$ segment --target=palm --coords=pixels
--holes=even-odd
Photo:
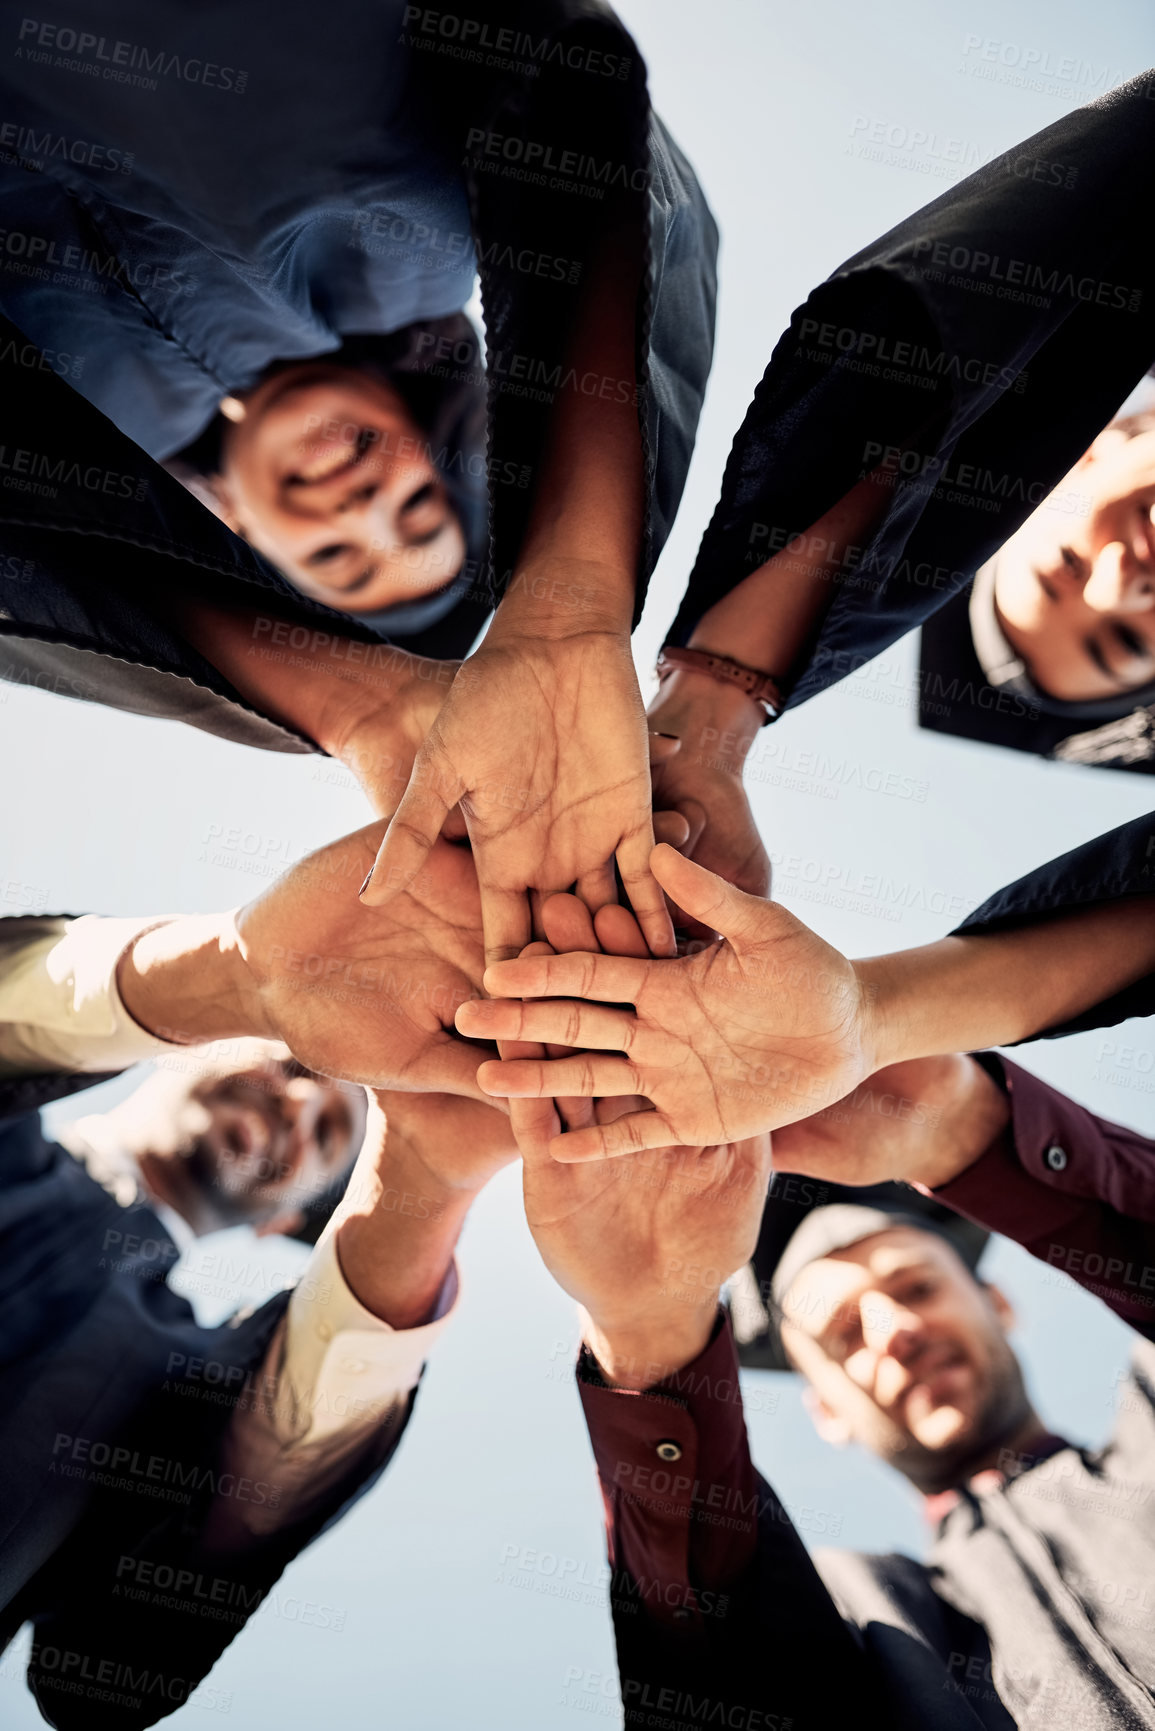
[[[488,971],[488,989],[524,1001],[464,1005],[458,1021],[463,1031],[503,1041],[536,1041],[581,1049],[581,1056],[546,1061],[522,1057],[481,1067],[480,1080],[489,1093],[512,1098],[643,1096],[653,1111],[632,1112],[608,1126],[582,1128],[553,1139],[552,1150],[558,1159],[598,1159],[644,1148],[734,1141],[806,1116],[845,1094],[870,1070],[865,996],[850,962],[780,906],[746,896],[664,846],[654,852],[655,872],[668,893],[695,918],[728,934],[690,957],[659,961],[583,954],[532,957]]]
[[[750,1136],[840,1096],[857,1076],[858,1043],[855,1030],[856,982],[845,960],[777,904],[765,904],[765,936],[750,946],[721,941],[662,969],[648,968],[637,998],[638,1036],[631,1053],[639,1073],[637,1092],[645,1095],[663,1120],[673,1142],[702,1143],[719,1134],[729,1138]]]
[[[479,899],[469,850],[439,840],[416,880],[384,910],[361,906],[355,894],[376,853],[383,827],[376,823],[309,856],[237,916],[243,954],[269,1022],[300,1062],[320,1072],[383,1088],[468,1094],[480,1099],[475,1070],[482,1052],[453,1033],[456,1007],[479,991],[483,964]]]
[[[611,634],[590,633],[557,641],[524,639],[482,648],[464,664],[417,758],[412,779],[388,833],[366,900],[381,905],[416,873],[452,807],[460,801],[476,861],[487,952],[491,960],[517,955],[532,935],[529,891],[549,893],[574,887],[591,908],[615,901],[614,859],[652,945],[669,939],[662,899],[647,869],[653,829],[646,724],[628,645]]]
[[[654,1149],[639,1161],[564,1166],[546,1156],[525,1161],[524,1190],[527,1221],[543,1260],[558,1283],[585,1308],[604,1314],[611,1299],[616,1315],[638,1318],[671,1301],[684,1284],[703,1287],[691,1295],[694,1303],[749,1259],[756,1241],[770,1169],[769,1137],[757,1137],[710,1147]]]
[[[493,1106],[450,1094],[418,1094],[377,1090],[376,1097],[385,1114],[389,1135],[402,1137],[437,1186],[451,1190],[476,1191],[517,1156],[517,1147],[508,1116]]]

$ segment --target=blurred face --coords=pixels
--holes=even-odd
[[[312,362],[280,372],[246,397],[244,419],[225,431],[219,492],[228,521],[298,588],[334,608],[356,614],[414,600],[446,585],[461,571],[466,552],[463,532],[422,434],[395,392],[372,376]]]
[[[801,1270],[785,1298],[783,1340],[793,1363],[807,1379],[817,1400],[821,1427],[835,1440],[858,1441],[930,1492],[957,1483],[967,1464],[1014,1431],[1030,1413],[1019,1365],[1007,1341],[1010,1310],[996,1289],[980,1286],[949,1246],[934,1234],[896,1227],[815,1261]]]
[[[1131,438],[1109,427],[1064,482],[1033,514],[997,556],[994,600],[1003,632],[1041,690],[1060,700],[1081,701],[1111,696],[1155,682],[1155,430]],[[1086,513],[1079,516],[1069,508],[1073,503]]]
[[[289,1058],[269,1057],[255,1050],[250,1061],[204,1068],[191,1080],[182,1074],[159,1075],[140,1091],[144,1136],[151,1151],[175,1160],[204,1200],[227,1220],[259,1223],[304,1207],[350,1164],[363,1140],[366,1115],[365,1094],[307,1072]]]

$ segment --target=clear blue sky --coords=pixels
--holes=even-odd
[[[291,1568],[274,1601],[225,1655],[211,1681],[232,1696],[229,1722],[246,1728],[470,1726],[471,1731],[551,1731],[617,1720],[611,1639],[600,1586],[600,1511],[570,1371],[574,1327],[569,1307],[533,1260],[511,1172],[480,1203],[463,1242],[463,1309],[431,1367],[397,1464],[353,1516]],[[813,0],[787,7],[781,0],[625,0],[621,8],[650,63],[656,104],[697,166],[724,234],[718,353],[689,487],[637,640],[640,668],[650,668],[714,499],[723,462],[754,385],[791,310],[834,265],[988,157],[1155,60],[1155,18],[1146,0],[977,0]],[[975,902],[1033,865],[1148,809],[1149,782],[1112,773],[1064,768],[918,733],[903,693],[914,670],[913,644],[888,653],[883,680],[851,683],[790,715],[772,731],[753,798],[787,903],[850,954],[892,949],[938,936],[955,921],[930,909]],[[325,781],[319,763],[245,751],[187,730],[0,686],[0,729],[10,821],[0,848],[0,883],[31,886],[49,907],[116,913],[203,910],[244,901],[263,880],[208,861],[210,838],[239,824],[288,859],[364,820],[359,796]],[[757,1461],[788,1501],[853,1547],[920,1549],[923,1528],[903,1486],[861,1456],[833,1453],[812,1436],[793,1379],[749,1378],[749,1420]],[[1022,1343],[1041,1408],[1053,1425],[1092,1442],[1106,1435],[1126,1331],[1087,1299],[1003,1246],[989,1264],[1022,1308]],[[1149,1130],[1155,1127],[1155,1057],[1149,1024],[1025,1050],[1024,1062],[1101,1113]],[[797,898],[811,862],[909,883],[911,905],[897,923]],[[809,749],[925,782],[921,803],[843,787],[787,788],[777,781]],[[272,1254],[232,1240],[235,1295],[248,1301],[269,1291]],[[11,1654],[0,1669],[0,1713],[12,1731],[41,1724]],[[1026,90],[998,74],[999,59],[1043,68],[1044,91]],[[302,1601],[345,1612],[341,1630],[301,1622]],[[549,1596],[562,1558],[577,1601]],[[193,1705],[173,1717],[193,1727],[214,1722]],[[214,1272],[203,1283],[218,1306],[231,1297]],[[885,139],[881,160],[861,152],[872,137]]]

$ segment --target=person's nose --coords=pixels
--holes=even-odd
[[[923,1326],[919,1315],[885,1293],[867,1293],[861,1301],[861,1326],[864,1343],[869,1349],[876,1364],[889,1358],[906,1370],[921,1350]]]
[[[289,1083],[282,1099],[281,1106],[290,1155],[295,1155],[298,1149],[309,1149],[316,1139],[316,1130],[325,1102],[324,1091],[316,1082],[304,1077],[298,1077]]]
[[[1083,601],[1095,611],[1103,613],[1143,613],[1155,608],[1155,570],[1148,561],[1137,559],[1124,542],[1114,541],[1101,548],[1094,559],[1089,577],[1083,589]]]

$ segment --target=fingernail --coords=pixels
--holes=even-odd
[[[358,892],[358,897],[363,896],[365,891],[368,887],[374,875],[375,866],[370,868]]]

